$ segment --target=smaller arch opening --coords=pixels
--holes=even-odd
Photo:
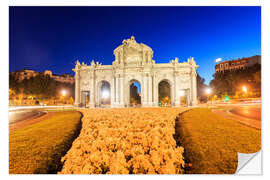
[[[110,106],[111,103],[111,99],[110,86],[109,82],[105,81],[102,81],[100,85],[99,99],[99,103],[101,107],[105,107]]]
[[[188,106],[188,90],[187,89],[183,89],[179,91],[180,99],[180,106]]]

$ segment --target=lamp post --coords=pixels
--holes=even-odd
[[[61,93],[63,97],[64,103],[65,105],[65,102],[66,90],[62,90]]]
[[[246,86],[243,86],[242,89],[244,93],[247,93],[247,89]]]
[[[65,96],[66,94],[66,90],[62,90],[61,94],[62,92],[62,96],[66,97]]]
[[[212,91],[209,87],[208,89],[207,87],[206,92],[208,99],[209,102],[211,91]],[[211,103],[212,105],[212,100]]]
[[[246,97],[247,91],[247,87],[245,86],[243,86],[242,89],[244,93],[245,98]]]

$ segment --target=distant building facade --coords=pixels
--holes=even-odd
[[[257,63],[260,64],[261,64],[261,56],[257,55],[255,56],[254,56],[247,58],[237,59],[239,60],[224,61],[220,63],[215,65],[215,72],[218,72],[231,71],[239,69],[244,69],[248,67],[252,66]]]
[[[47,75],[49,76],[56,81],[66,83],[71,83],[71,84],[75,83],[75,79],[74,78],[71,74],[67,74],[61,75],[53,74],[52,71],[48,70],[46,70],[43,72],[37,72],[33,70],[25,69],[22,70],[9,73],[14,76],[16,80],[18,80],[20,82],[25,79],[31,79],[29,78],[34,77],[40,74],[45,75],[43,76]]]

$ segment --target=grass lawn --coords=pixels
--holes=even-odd
[[[238,157],[237,152],[244,153],[253,153],[259,151],[261,148],[261,131],[248,127],[233,120],[227,119],[217,114],[212,113],[210,109],[202,108],[193,109],[181,115],[176,123],[176,127],[177,135],[179,135],[178,140],[185,149],[185,161],[192,164],[192,167],[186,173],[199,174],[232,174],[236,172]]]
[[[23,128],[13,132],[10,132],[9,137],[9,174],[27,174],[40,173],[42,174],[55,173],[60,170],[62,165],[60,162],[62,156],[64,156],[71,146],[74,139],[78,134],[81,128],[81,113],[76,111],[67,111],[63,112],[54,112],[54,115],[47,119],[32,125]]]

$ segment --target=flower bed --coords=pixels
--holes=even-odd
[[[136,174],[176,174],[183,173],[184,161],[182,155],[184,151],[183,147],[177,147],[173,136],[175,132],[175,119],[178,114],[185,110],[184,108],[125,108],[121,109],[91,109],[81,110],[84,116],[82,120],[82,129],[80,135],[73,143],[72,147],[62,159],[64,166],[60,174]]]

